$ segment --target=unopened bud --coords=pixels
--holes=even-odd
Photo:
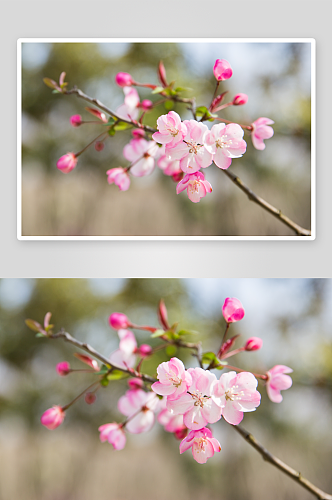
[[[117,330],[121,329],[125,329],[131,326],[131,322],[129,320],[127,316],[121,313],[112,313],[109,318],[109,323],[111,327]]]
[[[64,155],[58,160],[56,165],[59,170],[64,173],[68,173],[72,171],[76,166],[78,160],[74,153],[66,153],[68,154]]]
[[[142,344],[138,349],[138,354],[143,357],[147,357],[151,354],[152,350],[151,346],[147,344]]]
[[[247,351],[251,351],[258,350],[262,347],[263,343],[262,339],[257,337],[252,337],[248,339],[245,345],[245,350]]]
[[[85,395],[85,402],[90,405],[91,404],[92,404],[96,401],[96,397],[95,393],[91,392],[87,392]]]
[[[229,323],[236,322],[240,320],[244,317],[245,312],[241,303],[237,298],[226,298],[224,304],[222,308],[222,313],[226,322]]]
[[[162,326],[167,330],[169,329],[168,318],[167,313],[167,309],[163,300],[160,300],[158,311],[158,314],[159,320]]]
[[[153,108],[153,102],[147,99],[145,99],[140,103],[140,107],[144,110],[147,111]]]
[[[122,72],[121,72],[117,74],[115,78],[116,83],[121,87],[131,86],[133,84],[133,80],[130,74]]]
[[[159,64],[158,69],[158,73],[159,79],[161,83],[164,87],[167,87],[166,72],[164,65],[162,61],[160,61]]]
[[[104,148],[104,143],[101,141],[97,141],[95,142],[95,146],[94,146],[96,151],[102,151]]]
[[[53,430],[59,426],[63,421],[65,417],[65,413],[60,406],[54,406],[44,412],[41,418],[41,423],[50,430]]]
[[[65,362],[61,362],[56,365],[56,369],[57,373],[61,376],[65,376],[69,374],[71,370],[68,362],[64,361]]]
[[[242,105],[246,104],[248,100],[248,96],[246,94],[242,93],[239,94],[237,94],[232,101],[233,105]]]
[[[81,125],[82,121],[82,119],[80,115],[74,115],[70,117],[70,123],[73,127],[77,127]]]

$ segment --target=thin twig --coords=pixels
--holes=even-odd
[[[312,483],[302,476],[302,474],[289,466],[283,462],[271,453],[257,441],[255,437],[241,426],[239,425],[232,425],[233,428],[254,448],[260,453],[263,459],[267,461],[276,467],[314,495],[321,500],[332,500],[332,495],[325,492],[314,485]]]

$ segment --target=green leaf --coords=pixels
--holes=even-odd
[[[49,78],[43,78],[43,82],[50,88],[54,89],[59,88],[57,82],[56,82],[53,80]]]
[[[55,89],[55,90],[52,91],[53,94],[58,94],[63,93],[59,91]]]
[[[96,372],[97,375],[104,375],[108,372],[110,368],[109,369],[106,365],[102,365],[102,366],[99,372]]]
[[[132,125],[128,123],[124,122],[119,122],[115,124],[113,128],[114,128],[115,131],[122,131],[132,127]]]
[[[190,91],[194,90],[192,88],[184,87],[176,87],[175,90],[175,92],[180,93],[178,92],[186,91]]]
[[[35,336],[38,337],[45,337],[45,334],[44,334],[40,332],[38,334],[37,332]]]
[[[108,381],[117,380],[121,380],[119,379],[125,378],[129,375],[119,370],[114,369],[111,373],[109,373],[106,377]]]
[[[164,104],[165,109],[168,110],[168,111],[173,109],[174,108],[174,104],[173,101],[166,101]]]
[[[104,377],[100,382],[100,383],[103,387],[107,387],[109,384],[109,380],[106,379],[108,378]]]
[[[39,323],[34,320],[30,319],[26,319],[25,322],[25,323],[28,327],[29,328],[33,331],[38,332],[43,332],[43,328]]]
[[[115,119],[113,117],[109,117],[108,122],[103,125],[108,126],[115,124],[113,123],[115,123]]]
[[[160,93],[164,91],[164,88],[159,86],[157,87],[153,90],[152,89],[152,94],[156,94]]]
[[[213,119],[211,120],[212,122],[214,118],[218,117],[218,115],[217,114],[213,114],[209,111],[207,107],[203,106],[201,106],[196,109],[196,115],[199,116],[205,116],[205,118],[209,119]]]
[[[166,333],[165,331],[161,329],[157,329],[151,336],[151,338],[156,338],[161,336],[165,334]]]
[[[172,357],[176,354],[177,350],[177,347],[174,345],[171,345],[167,346],[165,350],[166,354],[170,357]]]
[[[183,329],[178,332],[178,334],[179,336],[184,335],[198,335],[199,333],[199,332],[192,330],[187,330]]]
[[[114,136],[116,134],[116,130],[115,132],[114,127],[113,127],[109,129],[108,133],[110,136]]]
[[[219,361],[215,353],[211,352],[207,352],[202,354],[202,362],[207,364],[211,362],[211,361],[215,362],[216,360],[219,365]]]

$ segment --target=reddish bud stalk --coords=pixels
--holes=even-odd
[[[239,372],[248,372],[248,370],[243,369],[229,365],[227,365],[226,368]],[[257,378],[259,378],[263,380],[267,380],[268,376],[265,374],[258,374],[253,372],[249,372],[251,373]]]

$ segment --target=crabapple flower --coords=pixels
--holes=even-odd
[[[199,430],[192,430],[183,440],[180,444],[180,454],[184,453],[184,452],[190,448],[192,448],[192,453],[193,457],[198,463],[202,464],[207,462],[207,460],[213,456],[215,452],[221,452],[221,447],[219,441],[215,438],[213,438],[211,430],[205,427]]]
[[[186,126],[181,120],[180,116],[174,111],[170,111],[167,115],[163,115],[158,118],[157,123],[158,132],[156,132],[151,136],[155,141],[161,144],[166,144],[172,148],[183,139],[187,132]]]
[[[134,165],[130,169],[131,175],[138,177],[145,176],[151,174],[155,166],[155,157],[158,157],[159,151],[159,147],[155,141],[148,141],[143,138],[138,139],[133,139],[124,147],[123,152],[124,157]]]
[[[111,314],[109,318],[109,322],[110,326],[116,330],[123,329],[125,329],[133,325],[125,314],[116,312]]]
[[[134,367],[136,360],[137,343],[134,334],[129,330],[121,329],[117,331],[120,339],[119,349],[112,353],[110,357],[110,363],[125,369]]]
[[[256,389],[258,384],[257,380],[251,372],[243,372],[238,374],[234,371],[222,374],[216,385],[214,387],[212,398],[215,403],[222,408],[222,415],[227,422],[234,425],[239,424],[243,418],[243,412],[254,411],[260,403],[261,395]]]
[[[164,362],[159,365],[157,369],[158,378],[158,382],[153,383],[151,387],[154,392],[160,395],[167,396],[172,396],[172,399],[177,397],[186,392],[188,388],[192,383],[191,375],[185,369],[183,362],[177,358],[173,357],[169,362]]]
[[[121,167],[117,167],[119,168],[113,168],[107,171],[106,173],[108,177],[107,180],[109,184],[113,184],[113,183],[118,186],[121,191],[126,191],[129,189],[130,185],[130,179],[129,175],[125,169]]]
[[[61,425],[65,417],[65,413],[61,407],[59,406],[53,406],[53,407],[45,411],[41,417],[41,421],[42,425],[43,425],[50,430],[54,430],[56,428],[60,425]]]
[[[70,117],[70,123],[73,127],[77,127],[81,125],[82,121],[82,119],[80,115],[74,115]]]
[[[247,351],[251,351],[258,350],[262,347],[263,343],[263,340],[260,338],[256,337],[252,337],[248,339],[244,347],[245,350]]]
[[[194,430],[201,429],[209,423],[214,423],[221,418],[222,411],[221,407],[216,404],[212,398],[213,391],[213,387],[217,380],[214,374],[199,367],[194,369],[189,367],[188,372],[192,378],[192,383],[189,387],[186,392],[181,395],[176,399],[167,398],[167,409],[175,415],[184,414],[184,423],[187,428]]]
[[[274,135],[274,131],[270,125],[275,122],[268,118],[261,117],[255,121],[251,124],[252,128],[251,137],[253,145],[256,149],[260,150],[264,150],[266,146],[263,141],[270,138]]]
[[[178,184],[176,188],[177,195],[178,194],[186,189],[187,189],[187,194],[190,200],[195,203],[199,202],[201,198],[205,197],[207,193],[212,193],[212,187],[210,183],[206,180],[204,174],[201,172],[197,172],[192,174],[186,174],[182,180]]]
[[[165,154],[158,159],[157,163],[158,167],[162,170],[165,175],[169,176],[173,176],[182,173],[182,169],[180,167],[180,161],[178,160],[173,160],[169,159]]]
[[[126,442],[126,438],[125,433],[121,424],[115,423],[108,423],[110,424],[105,424],[99,427],[100,435],[100,439],[102,443],[107,441],[112,445],[115,450],[122,450],[125,446]]]
[[[64,173],[68,173],[70,172],[76,167],[78,159],[74,153],[68,153],[59,158],[56,165],[59,170]]]
[[[126,424],[126,428],[128,432],[136,434],[149,431],[152,427],[155,419],[154,412],[159,410],[160,401],[157,395],[152,392],[146,392],[141,389],[130,389],[122,396],[120,398],[118,402],[118,408],[121,413],[128,417],[128,420]]]
[[[134,120],[138,117],[139,111],[138,107],[140,103],[139,95],[136,89],[128,86],[124,86],[123,89],[125,95],[124,102],[121,106],[117,108],[117,115],[121,118],[128,120]]]
[[[205,168],[212,164],[213,158],[212,153],[207,150],[204,146],[205,142],[205,138],[209,130],[206,125],[195,120],[187,120],[183,122],[188,130],[182,141],[171,147],[167,144],[166,147],[166,155],[172,160],[180,160],[180,168],[186,173],[195,173],[201,168]]]
[[[289,389],[292,385],[292,380],[290,376],[285,374],[293,372],[292,368],[282,365],[276,365],[267,372],[267,378],[266,387],[268,396],[271,401],[277,403],[279,403],[284,399],[279,391]]]
[[[64,361],[65,362],[61,362],[56,365],[56,369],[57,373],[61,376],[65,376],[69,374],[71,370],[70,369],[70,365],[68,362]]]
[[[209,152],[213,154],[213,161],[220,169],[227,169],[230,165],[232,161],[232,158],[239,158],[245,153],[247,144],[243,139],[244,132],[240,125],[234,123],[227,125],[221,122],[220,124],[214,125],[206,136],[205,141],[205,147]]]
[[[231,78],[232,74],[233,73],[229,62],[225,60],[221,59],[217,59],[214,66],[213,71],[215,77],[217,81],[222,81]]]
[[[242,105],[246,104],[248,100],[248,96],[246,94],[242,93],[238,94],[233,98],[232,104],[237,106],[238,105]]]
[[[165,431],[172,433],[176,433],[178,435],[187,429],[183,422],[183,415],[175,415],[170,412],[166,407],[158,415],[157,419],[159,423],[163,426]]]
[[[237,298],[226,298],[222,308],[222,313],[226,322],[229,323],[240,321],[244,316],[245,312],[241,303]]]
[[[124,72],[120,72],[116,75],[115,79],[116,83],[121,87],[128,87],[132,85],[133,84],[133,80],[130,74]]]

